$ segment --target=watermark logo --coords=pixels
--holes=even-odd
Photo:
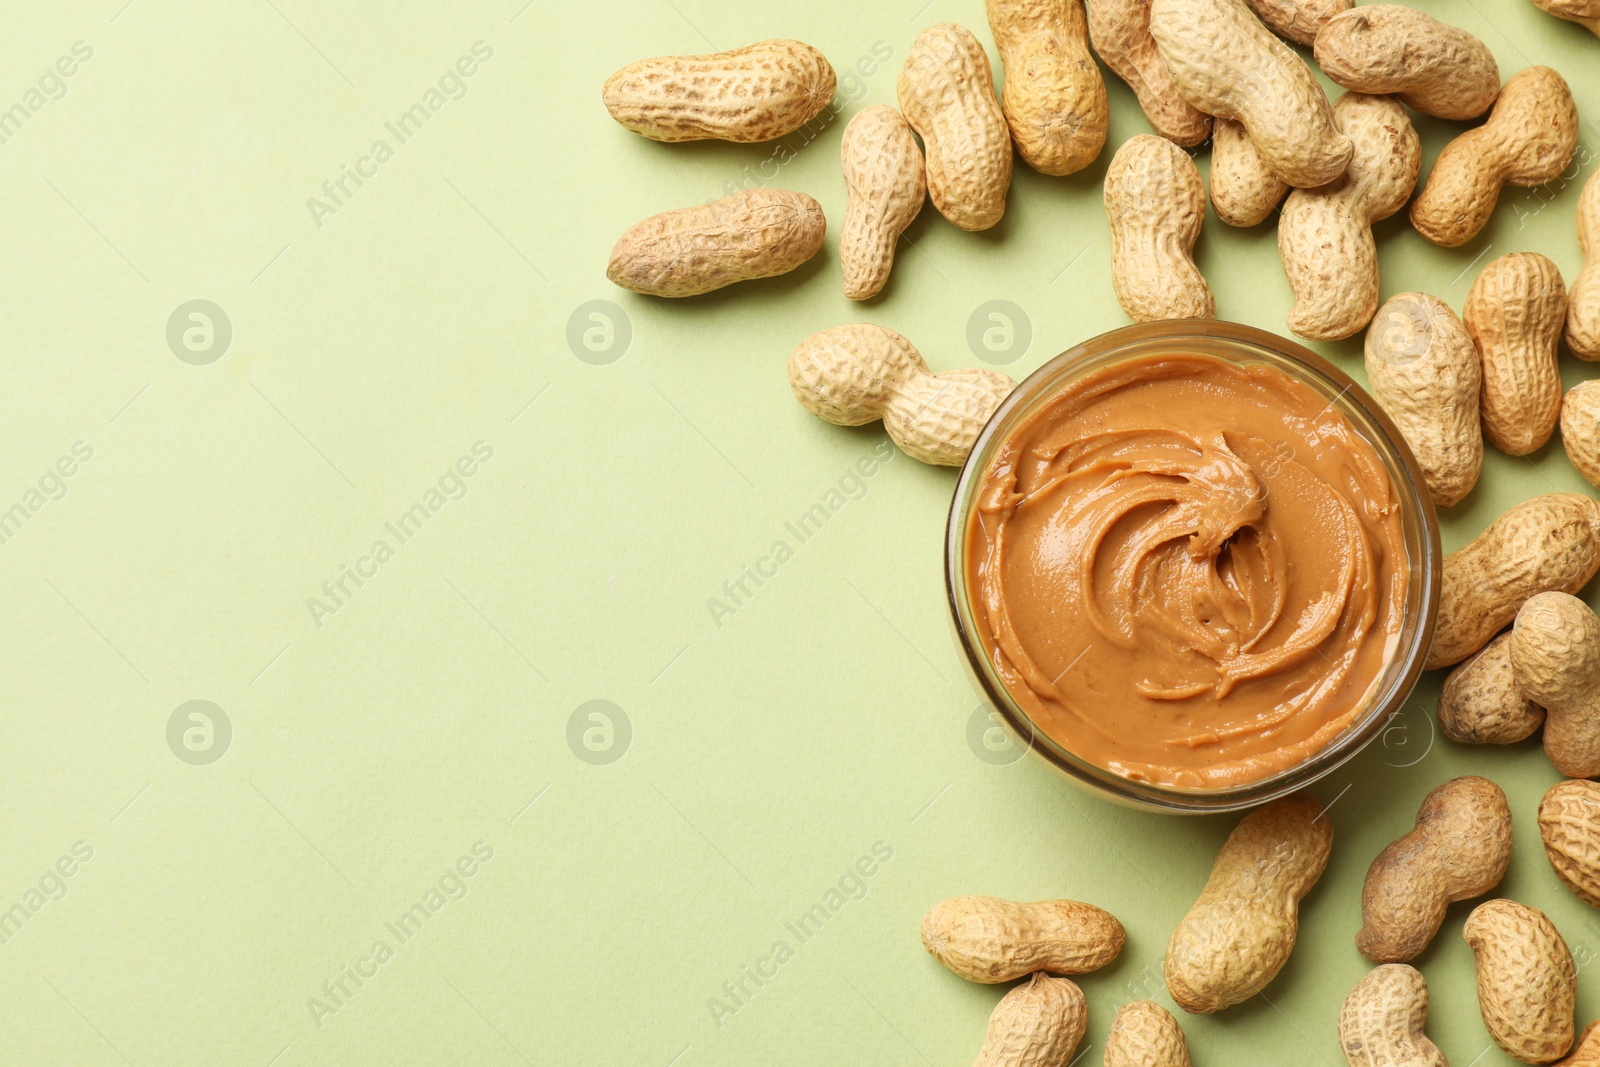
[[[166,335],[169,348],[180,360],[197,367],[218,362],[230,348],[233,332],[230,318],[220,306],[209,300],[198,299],[186,302],[173,311],[167,323]]]
[[[1019,739],[992,704],[984,703],[977,706],[968,717],[966,736],[968,747],[979,760],[993,766],[1009,766],[1021,760],[1032,747],[1033,739],[1031,732],[1026,741]]]
[[[1025,311],[1015,303],[1005,300],[990,300],[975,309],[969,319],[966,332],[969,348],[977,358],[992,365],[1007,365],[1015,362],[1028,353],[1033,337],[1031,321]]]
[[[1381,735],[1381,743],[1386,755],[1385,762],[1388,766],[1399,768],[1411,767],[1422,761],[1430,752],[1437,737],[1432,716],[1424,713],[1415,713],[1410,709],[1402,709],[1391,716]]]
[[[220,760],[230,747],[233,734],[231,721],[225,711],[213,702],[197,699],[186,702],[173,711],[167,723],[166,735],[169,748],[183,762],[196,766],[208,765]]]
[[[579,760],[593,766],[609,765],[621,759],[631,746],[632,734],[631,722],[626,713],[616,704],[606,700],[597,699],[586,702],[575,709],[569,718],[567,726],[567,742],[570,749]]]
[[[569,348],[578,359],[590,365],[603,366],[617,362],[625,355],[631,343],[632,329],[630,318],[620,306],[608,300],[597,299],[586,302],[575,309],[568,320],[566,335]]]

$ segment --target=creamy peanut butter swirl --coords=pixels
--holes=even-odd
[[[1361,712],[1398,639],[1407,585],[1405,549],[1395,489],[1377,454],[1324,396],[1272,366],[1241,367],[1209,356],[1176,355],[1119,362],[1075,382],[1028,418],[1003,444],[983,479],[968,541],[967,572],[979,633],[1007,689],[1046,734],[1083,759],[1136,780],[1187,788],[1219,788],[1260,780],[1301,762],[1327,744]]]

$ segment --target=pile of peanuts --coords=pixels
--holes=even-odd
[[[1575,469],[1600,487],[1600,379],[1562,393],[1558,351],[1600,362],[1600,173],[1585,183],[1575,221],[1586,264],[1569,292],[1555,263],[1525,251],[1493,259],[1472,284],[1461,316],[1427,293],[1401,292],[1381,306],[1374,224],[1409,206],[1411,226],[1439,246],[1460,247],[1486,226],[1506,185],[1534,187],[1561,177],[1576,153],[1578,116],[1567,81],[1550,67],[1530,66],[1503,82],[1491,51],[1472,34],[1405,6],[1334,0],[1087,0],[987,0],[987,17],[1007,75],[998,98],[983,44],[956,23],[931,25],[916,38],[897,81],[900,108],[866,107],[844,129],[840,162],[849,199],[838,248],[845,296],[868,301],[886,286],[899,240],[929,199],[946,219],[969,232],[991,228],[1004,216],[1015,154],[1044,175],[1077,173],[1100,156],[1108,131],[1107,93],[1095,56],[1132,88],[1155,134],[1134,136],[1114,153],[1104,181],[1115,292],[1134,321],[1215,317],[1215,300],[1193,257],[1208,195],[1190,150],[1211,140],[1210,205],[1226,225],[1252,227],[1279,211],[1279,251],[1294,300],[1287,327],[1307,339],[1348,339],[1366,328],[1365,363],[1372,393],[1408,441],[1438,508],[1458,504],[1478,483],[1487,441],[1509,455],[1529,455],[1560,432]],[[1600,685],[1600,616],[1575,596],[1600,568],[1600,499],[1555,492],[1517,504],[1444,563],[1438,623],[1426,668],[1452,667],[1437,709],[1444,733],[1459,743],[1512,744],[1543,728],[1543,749],[1564,780],[1539,805],[1540,831],[1554,871],[1581,899],[1600,908],[1600,783]],[[1513,841],[1505,794],[1487,778],[1463,777],[1443,784],[1425,799],[1414,830],[1385,849],[1368,871],[1357,948],[1378,966],[1349,995],[1340,1018],[1340,1042],[1351,1065],[1445,1064],[1424,1033],[1428,986],[1412,961],[1437,934],[1451,902],[1489,894],[1505,875]],[[1332,848],[1332,826],[1311,797],[1297,793],[1247,815],[1226,842],[1201,897],[1171,937],[1164,969],[1172,999],[1187,1012],[1216,1012],[1258,994],[1280,970],[1296,942],[1298,902],[1320,878]],[[998,1003],[978,1065],[1064,1065],[1084,1037],[1085,997],[1068,978],[1111,962],[1124,944],[1122,924],[1092,904],[960,897],[933,908],[922,925],[928,951],[961,976],[990,984],[1026,978]],[[880,421],[902,451],[929,464],[960,465],[1015,381],[988,368],[932,372],[909,339],[862,322],[826,330],[801,342],[787,364],[792,391],[809,411],[840,426]],[[727,53],[642,60],[611,76],[605,106],[623,127],[656,140],[770,141],[798,130],[831,103],[837,78],[823,54],[795,40],[769,40]],[[637,294],[684,298],[794,270],[821,250],[827,224],[819,203],[802,192],[761,188],[646,218],[617,241],[607,276]],[[1479,905],[1462,928],[1477,957],[1479,1006],[1494,1041],[1525,1063],[1552,1063],[1574,1047],[1575,966],[1561,935],[1540,911],[1499,898]],[[1166,1010],[1142,1000],[1119,1011],[1105,1052],[1107,1065],[1188,1065],[1184,1031]],[[1446,145],[1416,196],[1422,151],[1406,109],[1449,121],[1482,120]],[[1600,33],[1600,0],[1533,0],[1541,9]],[[1310,48],[1324,73],[1347,91],[1331,106],[1305,59],[1284,41]],[[1600,1021],[1563,1063],[1600,1065]]]

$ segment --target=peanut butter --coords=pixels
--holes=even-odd
[[[1134,780],[1184,789],[1219,789],[1255,782],[1291,768],[1321,750],[1360,714],[1398,643],[1409,580],[1397,491],[1379,456],[1326,397],[1274,366],[1242,366],[1209,356],[1175,354],[1118,361],[1076,380],[1015,428],[984,472],[968,534],[965,563],[977,634],[1007,690],[1045,734],[1081,759]]]

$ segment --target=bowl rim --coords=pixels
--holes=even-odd
[[[1245,810],[1300,790],[1333,772],[1363,750],[1401,713],[1421,676],[1436,624],[1442,574],[1442,551],[1438,514],[1421,468],[1403,435],[1377,401],[1352,377],[1330,361],[1288,338],[1248,325],[1217,320],[1163,320],[1120,327],[1091,337],[1058,354],[1033,371],[1002,401],[978,435],[955,483],[945,534],[945,587],[954,634],[970,680],[1020,746],[1077,786],[1124,805],[1169,813],[1210,814]],[[1411,589],[1420,587],[1421,622],[1412,628],[1409,646],[1395,649],[1404,669],[1373,699],[1373,707],[1308,759],[1259,782],[1218,790],[1184,790],[1130,780],[1075,756],[1038,729],[995,676],[964,612],[961,590],[965,588],[965,535],[977,495],[973,488],[988,465],[992,444],[1013,411],[1037,400],[1048,381],[1063,387],[1072,379],[1066,372],[1075,364],[1095,360],[1102,367],[1115,362],[1114,355],[1154,341],[1181,343],[1185,339],[1220,341],[1263,350],[1313,379],[1320,377],[1338,391],[1332,402],[1356,408],[1380,433],[1377,441],[1353,418],[1350,423],[1377,451],[1392,479],[1398,466],[1405,483],[1394,486],[1403,514],[1413,515],[1422,559],[1413,561],[1408,536],[1407,555],[1411,578],[1401,633],[1403,641],[1412,610]]]

